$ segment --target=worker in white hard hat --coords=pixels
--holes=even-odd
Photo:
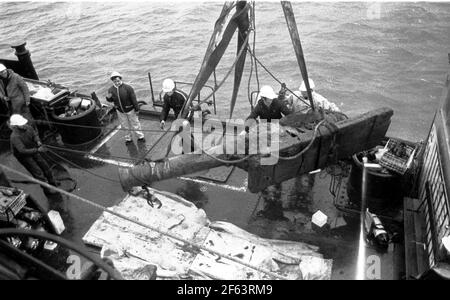
[[[10,138],[11,149],[15,157],[34,178],[46,182],[51,185],[56,186],[57,184],[55,179],[47,162],[40,154],[47,151],[40,141],[37,131],[32,127],[28,125],[28,120],[21,115],[17,114],[13,114],[10,118],[9,125],[12,131]],[[51,194],[58,193],[53,190],[47,188],[43,188],[45,193]]]
[[[294,92],[295,96],[291,95],[292,107],[295,112],[300,111],[304,111],[310,107],[305,103],[310,103],[308,96],[307,89],[304,81],[302,81],[298,91]],[[324,97],[315,91],[315,84],[313,80],[309,78],[309,84],[315,107],[335,112],[341,112],[337,105],[329,101]]]
[[[164,129],[165,123],[167,119],[170,109],[172,109],[174,113],[175,117],[178,117],[182,109],[187,98],[185,94],[181,91],[176,89],[175,83],[172,79],[168,78],[163,81],[162,87],[162,91],[164,95],[163,98],[163,106],[160,117],[160,125],[161,129]]]
[[[260,88],[260,91],[257,98],[258,102],[250,114],[247,119],[256,119],[258,118],[267,120],[269,122],[273,119],[280,119],[285,116],[291,113],[291,112],[288,108],[283,102],[278,99],[278,95],[274,91],[272,87],[268,85],[265,85]]]
[[[122,75],[115,71],[110,74],[110,79],[114,84],[109,88],[105,99],[109,102],[113,102],[117,111],[118,117],[123,128],[128,130],[125,136],[125,142],[130,144],[133,140],[132,139],[133,132],[137,137],[138,142],[145,142],[145,137],[142,131],[141,125],[137,114],[140,109],[136,97],[134,89],[129,85],[122,81]]]
[[[27,85],[23,78],[12,70],[7,68],[2,64],[0,64],[0,101],[2,102],[0,106],[4,112],[2,110],[2,113],[10,115],[15,114],[20,114],[26,118],[30,121],[33,121],[33,118],[31,114],[29,109],[30,99],[30,93]]]
[[[275,92],[272,87],[268,85],[265,85],[261,87],[257,97],[258,102],[250,114],[247,119],[260,119],[269,122],[276,119],[280,119],[284,116],[288,115],[292,112],[288,108]],[[282,204],[280,199],[281,193],[281,185],[277,184],[269,186],[260,193],[264,203],[264,209],[257,214],[259,214],[271,219],[283,219]],[[245,129],[239,135],[243,135],[250,130],[247,125]]]

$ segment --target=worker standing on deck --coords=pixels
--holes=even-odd
[[[305,83],[303,80],[298,91],[294,92],[295,95],[291,95],[290,100],[292,103],[292,107],[294,112],[303,111],[310,107],[305,103],[309,103],[308,95]],[[309,83],[313,100],[316,107],[335,112],[341,112],[337,105],[329,101],[324,97],[315,91],[315,85],[313,80],[309,78]]]
[[[164,129],[165,123],[167,119],[170,109],[174,110],[175,117],[177,117],[182,109],[186,100],[187,100],[185,96],[181,92],[176,90],[174,81],[171,79],[165,79],[163,82],[162,90],[164,94],[163,99],[163,106],[160,117],[160,125],[161,129]]]
[[[10,119],[10,125],[12,132],[10,138],[11,149],[14,156],[31,174],[36,179],[46,182],[51,185],[56,186],[57,184],[48,164],[40,154],[47,150],[43,147],[36,130],[32,127],[27,125],[28,120],[19,114],[13,114]],[[52,194],[58,193],[53,190],[47,188],[43,188],[45,193]]]
[[[137,114],[140,109],[136,97],[134,89],[130,85],[126,84],[122,81],[122,75],[117,72],[111,72],[110,78],[113,84],[108,90],[106,97],[106,101],[114,103],[120,122],[124,128],[128,130],[128,131],[125,137],[125,142],[128,143],[132,142],[132,131],[136,134],[139,142],[145,142],[145,137],[142,131],[140,122]]]
[[[9,108],[9,115],[15,114],[19,114],[25,117],[29,121],[33,121],[33,118],[31,114],[29,109],[30,97],[30,93],[28,87],[26,83],[21,76],[17,74],[12,70],[8,69],[2,64],[0,64],[0,101],[3,102],[1,106]]]

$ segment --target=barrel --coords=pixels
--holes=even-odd
[[[97,115],[95,102],[91,99],[83,99],[85,100],[89,100],[90,104],[88,109],[82,113],[74,116],[68,117],[58,116],[56,111],[52,112],[52,117],[57,124],[56,125],[61,136],[63,143],[67,145],[82,145],[90,142],[98,138],[102,132],[99,120]]]
[[[402,185],[402,181],[400,176],[392,173],[385,173],[378,170],[369,169],[367,172],[367,207],[370,212],[377,214],[383,214],[383,212],[397,206],[402,202],[403,196],[401,187]],[[347,183],[347,189],[349,201],[360,208],[361,203],[362,175],[362,170],[363,166],[362,161],[362,155],[354,154],[352,158],[353,163],[349,179]]]

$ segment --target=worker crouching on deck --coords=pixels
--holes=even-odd
[[[182,109],[186,100],[186,98],[181,92],[176,90],[174,81],[171,79],[164,79],[162,90],[164,94],[163,99],[163,106],[160,117],[160,125],[161,129],[164,129],[165,123],[167,119],[170,109],[173,109],[175,117],[179,117],[178,116]]]
[[[36,179],[46,182],[51,185],[57,186],[57,183],[46,160],[40,154],[47,151],[42,144],[36,130],[32,127],[27,125],[28,121],[22,115],[15,114],[10,117],[10,126],[12,131],[10,139],[12,153],[15,157],[27,170]],[[45,193],[50,194],[54,194],[58,192],[47,188],[43,188]]]
[[[145,137],[142,131],[140,122],[137,113],[139,112],[139,108],[134,89],[130,85],[123,83],[121,74],[117,72],[112,72],[110,78],[114,85],[109,88],[106,98],[107,102],[113,102],[117,111],[117,114],[121,124],[127,131],[125,138],[125,143],[132,143],[132,133],[135,133],[139,142],[145,142]]]

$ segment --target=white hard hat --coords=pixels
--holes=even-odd
[[[0,72],[6,70],[6,67],[2,64],[0,64]]]
[[[307,91],[306,86],[304,81],[303,81],[300,86],[299,90],[303,92],[306,92]],[[310,88],[312,91],[315,87],[314,81],[312,79],[308,79]]]
[[[13,114],[10,118],[10,126],[22,126],[28,123],[28,120],[26,119],[22,116],[18,114]]]
[[[262,86],[258,95],[257,101],[258,100],[262,98],[260,97],[264,97],[269,99],[273,99],[278,97],[278,96],[274,91],[272,87],[268,85],[263,85],[265,86]]]
[[[118,72],[117,71],[113,71],[110,76],[110,78],[111,80],[116,77],[120,77],[122,80],[122,75]]]
[[[170,92],[171,91],[175,88],[175,84],[173,80],[171,79],[165,79],[163,82],[162,89],[164,93]]]

